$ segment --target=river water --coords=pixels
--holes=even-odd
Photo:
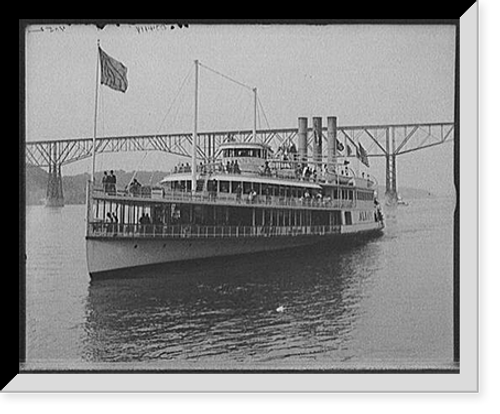
[[[379,368],[447,368],[453,366],[453,214],[455,203],[454,198],[410,199],[410,206],[385,209],[387,227],[383,236],[361,243],[339,246],[326,246],[211,260],[193,265],[163,266],[137,272],[135,278],[91,281],[86,268],[84,236],[84,205],[70,205],[60,208],[29,206],[26,211],[26,368],[57,370],[143,369],[150,370],[321,370]]]

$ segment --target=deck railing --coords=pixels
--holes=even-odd
[[[120,190],[112,191],[106,191],[102,188],[94,188],[93,193],[94,197],[102,199],[121,199],[153,201],[196,203],[227,205],[252,205],[276,207],[284,207],[307,208],[321,209],[344,208],[354,207],[356,201],[349,199],[331,199],[327,197],[321,198],[312,197],[306,198],[266,195],[258,195],[226,193],[215,193],[206,191],[193,193],[188,191],[163,191],[163,189],[147,191],[136,193]]]
[[[227,237],[262,237],[285,236],[320,235],[336,234],[340,232],[340,226],[336,225],[331,226],[327,225],[303,226],[232,226],[170,225],[148,224],[124,224],[112,222],[100,222],[89,222],[88,236],[95,237],[124,238],[204,238]]]

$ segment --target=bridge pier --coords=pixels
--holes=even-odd
[[[386,156],[385,154],[386,161],[386,190],[385,194],[386,200],[389,204],[393,204],[397,202],[398,198],[397,188],[396,169],[396,157],[395,150],[396,146],[395,137],[395,128],[386,128]],[[392,141],[390,135],[390,131],[392,131]]]
[[[49,166],[49,173],[47,186],[46,201],[46,207],[64,207],[63,187],[62,182],[61,165],[55,162],[51,162]]]

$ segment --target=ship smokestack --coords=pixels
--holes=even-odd
[[[328,163],[332,164],[335,160],[338,154],[337,147],[337,117],[333,116],[329,116],[327,119],[327,132],[328,154]]]
[[[307,164],[308,148],[307,140],[308,124],[308,119],[305,117],[298,117],[298,151],[299,159],[303,168]]]
[[[313,117],[313,160],[315,164],[315,168],[318,168],[320,163],[322,162],[322,117]]]

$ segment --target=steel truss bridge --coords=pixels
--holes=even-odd
[[[392,199],[397,199],[397,179],[396,158],[404,154],[450,142],[454,139],[455,127],[453,122],[434,123],[349,126],[336,126],[336,136],[338,141],[343,143],[344,149],[348,146],[355,149],[360,143],[366,151],[369,158],[382,157],[386,159],[386,195]],[[48,169],[49,175],[47,186],[47,205],[64,205],[61,166],[92,157],[93,145],[93,138],[77,138],[73,139],[50,140],[26,142],[26,163]],[[268,144],[275,150],[281,146],[298,145],[298,128],[288,128],[284,129],[257,129],[255,139],[252,130],[232,131],[198,132],[197,158],[206,162],[217,160],[220,155],[219,144],[232,140],[239,142],[258,142]],[[191,133],[179,133],[177,134],[164,134],[104,137],[96,139],[96,153],[130,152],[141,151],[160,151],[182,157],[191,157],[191,150],[193,141]],[[308,128],[307,138],[308,144],[308,154],[312,154],[314,139],[313,128]],[[327,129],[322,127],[322,149],[327,149]]]

